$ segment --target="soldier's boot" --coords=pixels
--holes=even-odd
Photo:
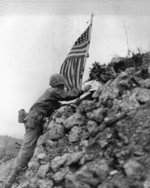
[[[7,180],[4,185],[4,188],[11,188],[11,187],[13,184],[13,182],[14,184],[19,174],[19,172],[17,168],[13,170]]]

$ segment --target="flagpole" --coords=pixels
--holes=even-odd
[[[90,42],[87,48],[87,52],[84,59],[83,72],[81,76],[81,81],[82,81],[85,67],[87,58],[89,57],[89,52],[88,54],[89,50]],[[90,22],[90,26],[89,37],[89,41],[91,41],[90,38],[91,40],[92,27],[93,21],[93,17],[94,15],[92,11]],[[81,82],[81,86],[82,88],[82,84]]]
[[[89,33],[89,39],[90,37],[89,41],[92,41],[90,40],[91,38],[92,29],[93,19],[93,15],[94,17],[93,13],[91,14],[90,25],[91,25]],[[86,57],[88,57],[88,54],[90,43],[89,43],[87,51],[87,53]]]
[[[127,47],[128,51],[127,49],[127,55],[130,55],[130,51],[129,44],[128,36],[126,24],[124,20],[123,21],[123,26],[125,30],[126,41],[127,43]]]

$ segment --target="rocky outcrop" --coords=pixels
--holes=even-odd
[[[142,55],[137,67],[129,65],[119,72],[117,66],[117,71],[114,78],[111,77],[88,98],[80,102],[79,106],[68,105],[59,109],[44,126],[44,134],[40,137],[33,157],[28,166],[28,169],[19,176],[18,181],[12,188],[99,188],[132,188],[136,187],[141,188],[150,180],[150,109],[150,75],[149,71],[150,67],[150,54]],[[143,69],[147,72],[147,76],[143,76]]]

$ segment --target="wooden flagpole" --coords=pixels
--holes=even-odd
[[[85,67],[87,58],[89,57],[89,48],[91,40],[92,24],[93,24],[93,15],[94,17],[93,13],[91,14],[90,25],[89,38],[89,44],[88,45],[86,54],[84,59],[83,72],[82,70],[81,81],[82,81]],[[81,86],[82,88],[82,84],[81,82]],[[80,87],[80,89],[81,89],[81,88]]]

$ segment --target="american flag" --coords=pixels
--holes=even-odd
[[[86,59],[88,56],[88,51],[90,43],[90,37],[92,25],[92,21],[88,27],[76,41],[70,51],[62,65],[60,70],[60,74],[64,76],[66,80],[66,84],[67,90],[80,89],[81,89],[82,83],[82,78],[84,71],[86,60]]]

